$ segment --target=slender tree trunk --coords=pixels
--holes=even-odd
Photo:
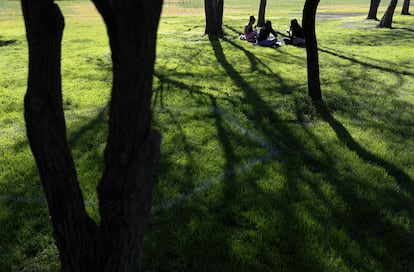
[[[223,36],[223,31],[222,26],[223,22],[224,2],[223,0],[206,0],[204,1],[205,5],[205,12],[206,22],[205,35],[206,33],[210,38],[219,37]]]
[[[390,0],[390,2],[385,13],[382,18],[377,27],[382,28],[392,28],[392,23],[394,12],[396,8],[398,1],[399,0]]]
[[[411,15],[409,11],[410,1],[411,0],[404,0],[401,14],[404,15]]]
[[[260,27],[264,25],[265,23],[265,13],[267,1],[265,0],[260,0],[260,3],[258,17],[258,21],[257,25]]]
[[[150,210],[155,170],[160,154],[160,133],[151,130],[151,112],[150,108],[155,51],[156,35],[163,0],[126,0],[122,1],[94,0],[95,4],[102,15],[107,26],[112,54],[113,68],[113,81],[108,142],[105,152],[105,169],[98,187],[99,205],[101,218],[100,227],[87,215],[74,164],[67,142],[65,122],[62,105],[60,64],[61,52],[61,41],[64,25],[64,19],[58,7],[50,0],[21,0],[29,48],[29,74],[28,85],[25,101],[25,116],[28,138],[36,161],[47,200],[55,238],[61,261],[62,271],[82,271],[134,272],[139,270],[140,256],[144,233]]]
[[[61,55],[61,41],[64,25],[64,19],[58,7],[50,0],[22,0],[21,2],[26,28],[29,51],[29,70],[28,85],[24,103],[27,134],[33,154],[37,164],[42,184],[47,200],[52,223],[54,236],[59,252],[63,271],[93,271],[96,254],[97,225],[88,217],[85,209],[84,200],[77,179],[77,175],[67,141],[64,115],[62,106],[60,61]]]
[[[311,98],[315,100],[322,100],[322,97],[320,85],[319,69],[318,48],[315,30],[315,21],[316,11],[320,0],[306,0],[303,11],[303,25],[306,43],[307,59],[308,85],[308,93]]]
[[[367,19],[379,20],[377,18],[377,13],[379,5],[381,0],[371,0],[370,5],[370,7]]]

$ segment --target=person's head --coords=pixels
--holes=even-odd
[[[267,28],[272,28],[272,26],[271,21],[267,20],[269,21],[266,21],[264,26]]]
[[[292,19],[291,22],[291,26],[295,26],[299,25],[297,19]]]
[[[254,16],[252,14],[249,19],[249,23],[254,24],[256,20]]]

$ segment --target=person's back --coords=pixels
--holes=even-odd
[[[304,35],[304,33],[302,27],[301,27],[296,19],[293,19],[291,22],[291,35],[294,37],[305,38]]]
[[[302,28],[296,19],[292,19],[291,22],[290,28],[286,31],[289,33],[289,37],[286,37],[282,40],[284,40],[285,44],[290,44],[298,46],[304,46],[305,44],[305,37],[304,32]]]

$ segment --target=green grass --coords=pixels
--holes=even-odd
[[[225,38],[211,42],[204,34],[203,1],[166,1],[160,24],[154,82],[153,107],[154,128],[163,133],[162,156],[158,169],[154,194],[154,208],[145,238],[142,265],[145,271],[414,271],[414,210],[413,111],[414,57],[412,46],[414,39],[414,16],[401,16],[399,5],[394,18],[394,29],[376,29],[374,21],[365,21],[368,4],[361,0],[341,2],[332,0],[320,1],[316,26],[318,38],[323,105],[315,104],[307,98],[305,49],[286,46],[276,49],[257,47],[237,39],[250,14],[257,14],[257,7],[248,1],[225,0],[224,24]],[[25,135],[22,107],[27,75],[27,49],[23,22],[18,1],[0,0],[0,213],[0,271],[58,271],[59,264],[45,202],[34,162]],[[90,3],[81,1],[58,1],[66,17],[62,59],[63,100],[70,142],[89,213],[99,221],[95,188],[103,166],[102,154],[107,134],[107,108],[111,83],[110,53],[104,26]],[[269,1],[266,15],[282,33],[292,17],[301,18],[303,1]],[[384,11],[387,3],[381,3],[379,17]]]

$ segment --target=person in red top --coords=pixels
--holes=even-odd
[[[249,21],[247,25],[245,25],[244,30],[244,36],[247,41],[251,41],[252,42],[256,41],[257,33],[257,32],[253,26],[256,20],[254,16],[250,16]]]

